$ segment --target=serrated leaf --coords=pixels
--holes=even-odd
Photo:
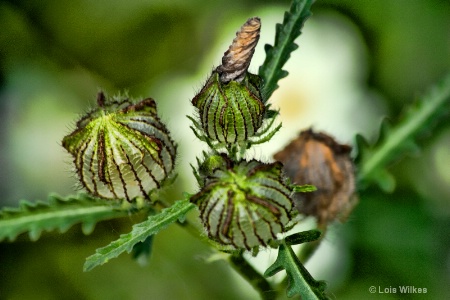
[[[83,232],[87,234],[91,232],[98,221],[126,216],[128,213],[128,209],[124,209],[119,203],[97,199],[84,194],[75,196],[71,196],[64,198],[55,195],[49,196],[48,202],[39,201],[35,202],[21,201],[18,208],[4,208],[0,213],[0,242],[6,238],[12,241],[20,234],[28,232],[30,239],[34,241],[38,239],[44,230],[49,231],[57,229],[61,232],[65,232],[72,226],[78,223],[82,223]]]
[[[287,290],[287,296],[292,297],[299,294],[302,300],[307,300],[328,299],[324,292],[326,287],[325,282],[315,280],[301,263],[289,245],[284,242],[279,246],[278,255],[276,261],[268,268],[264,274],[264,276],[269,277],[274,275],[280,271],[286,270],[289,282]]]
[[[277,82],[288,75],[288,72],[281,69],[290,57],[290,53],[294,51],[298,48],[298,45],[294,43],[295,39],[300,36],[303,25],[307,18],[311,15],[310,8],[314,0],[293,0],[289,11],[285,12],[283,23],[276,25],[276,33],[274,46],[266,44],[264,48],[266,52],[266,58],[259,70],[259,76],[261,76],[264,82],[263,93],[264,98],[266,102],[278,87]]]
[[[148,237],[157,233],[165,228],[170,224],[183,218],[188,211],[195,207],[195,205],[189,202],[189,198],[184,200],[180,200],[176,202],[170,207],[163,210],[159,213],[155,215],[151,215],[146,221],[134,225],[130,233],[121,235],[119,239],[102,248],[97,249],[96,253],[87,258],[83,268],[85,272],[89,271],[96,267],[101,265],[118,256],[124,252],[130,253],[132,250],[135,244],[145,241]]]
[[[426,131],[430,130],[438,121],[442,115],[450,113],[450,73],[444,79],[430,89],[428,93],[416,102],[408,109],[400,120],[396,124],[392,125],[386,120],[381,123],[380,134],[376,142],[371,145],[360,135],[356,135],[356,147],[358,151],[355,161],[358,171],[358,182],[360,188],[364,188],[368,183],[373,182],[378,184],[381,188],[387,192],[393,191],[395,186],[395,180],[386,170],[387,165],[397,158],[402,154],[409,153],[416,153],[420,150],[416,142],[417,137]]]

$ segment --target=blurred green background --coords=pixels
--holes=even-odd
[[[232,0],[204,1],[135,1],[62,1],[50,0],[2,1],[0,8],[0,206],[16,206],[20,199],[44,200],[50,192],[65,195],[75,193],[75,179],[71,173],[71,159],[60,145],[61,138],[70,131],[79,115],[95,104],[95,95],[101,89],[111,95],[126,90],[131,97],[155,97],[162,116],[179,144],[179,180],[166,195],[170,200],[180,199],[182,191],[195,192],[197,187],[188,167],[204,147],[191,133],[185,115],[193,112],[189,101],[200,88],[245,20],[256,15],[262,17],[262,34],[250,71],[256,73],[264,58],[263,43],[273,43],[275,23],[281,22],[290,1]],[[301,130],[310,127],[330,133],[343,143],[352,143],[356,132],[375,140],[382,115],[388,115],[394,122],[407,105],[450,70],[450,2],[446,0],[406,0],[382,1],[318,0],[298,42],[300,47],[292,56],[286,68],[291,73],[281,83],[270,102],[281,111],[284,128],[274,140],[251,151],[253,155],[267,160]],[[328,292],[336,299],[447,299],[450,292],[450,122],[448,116],[421,138],[422,152],[405,157],[390,168],[398,179],[395,193],[385,194],[373,186],[360,194],[360,202],[347,223],[335,225],[307,267],[315,277],[329,282]],[[146,267],[140,267],[126,254],[88,273],[81,272],[84,259],[123,233],[127,233],[140,216],[133,217],[99,223],[92,235],[84,236],[77,225],[61,236],[58,232],[45,233],[38,242],[31,242],[24,234],[14,243],[0,243],[0,299],[258,299],[257,294],[223,261],[208,261],[211,252],[204,244],[174,225],[155,238],[152,258]],[[427,294],[369,294],[370,286],[383,288],[406,286],[427,289]],[[259,265],[268,264],[276,258],[276,251],[263,252],[265,262],[253,262]]]

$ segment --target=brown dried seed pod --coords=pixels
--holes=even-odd
[[[254,51],[259,39],[261,24],[259,17],[254,17],[247,20],[247,21],[236,34],[236,37],[229,48],[224,54],[222,61],[222,65],[217,68],[217,71],[220,75],[220,82],[226,83],[233,80],[239,82],[243,80],[250,64]]]
[[[291,142],[286,148],[274,155],[274,158],[284,164],[284,170],[287,176],[296,184],[311,184],[317,187],[317,191],[310,193],[298,193],[294,195],[295,204],[300,213],[317,217],[318,225],[322,227],[337,219],[344,221],[357,202],[357,198],[355,192],[355,184],[354,167],[349,155],[351,150],[351,146],[338,144],[333,138],[326,134],[322,133],[315,133],[310,129],[300,133],[299,137]]]

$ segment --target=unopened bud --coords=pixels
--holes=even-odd
[[[77,122],[75,131],[65,137],[62,142],[63,147],[74,157],[74,162],[81,185],[90,193],[101,198],[114,199],[125,199],[129,201],[138,196],[147,197],[152,190],[160,187],[162,183],[172,171],[175,164],[176,146],[171,139],[168,131],[157,115],[156,104],[153,99],[148,98],[136,103],[127,100],[109,99],[100,91],[97,98],[98,108],[89,113]]]
[[[259,38],[260,24],[259,18],[251,18],[244,24],[231,45],[222,58],[222,65],[215,69],[200,92],[193,98],[192,103],[198,110],[199,128],[210,140],[227,144],[243,142],[255,135],[262,125],[266,111],[261,94],[262,82],[259,76],[247,72],[255,48]]]
[[[281,163],[266,164],[255,160],[233,163],[225,154],[209,156],[199,168],[202,190],[191,198],[191,202],[197,205],[200,211],[200,217],[209,237],[220,244],[236,249],[251,249],[258,246],[266,246],[270,240],[276,239],[277,234],[285,231],[288,224],[292,219],[291,213],[293,205],[290,195],[291,193],[284,181],[281,169]]]

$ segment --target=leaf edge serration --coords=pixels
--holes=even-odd
[[[149,236],[154,235],[165,228],[172,223],[178,221],[182,221],[186,213],[195,207],[195,205],[190,203],[188,198],[186,199],[177,201],[171,206],[162,210],[161,212],[155,215],[150,215],[147,220],[133,225],[132,230],[128,233],[120,235],[119,239],[112,242],[106,246],[97,249],[93,255],[87,257],[83,268],[84,272],[87,272],[98,266],[102,265],[112,259],[117,257],[124,252],[130,253],[133,249],[134,245],[145,240]]]
[[[96,223],[103,220],[116,218],[126,216],[129,212],[118,202],[106,202],[103,200],[91,197],[85,194],[81,194],[73,196],[64,197],[54,194],[49,196],[47,201],[43,201],[39,200],[35,202],[24,200],[20,201],[18,207],[5,207],[0,212],[0,241],[7,239],[12,242],[21,234],[28,232],[29,238],[33,241],[38,240],[43,231],[50,231],[57,230],[61,233],[65,232],[74,225],[80,223],[82,224],[82,230],[84,234],[90,234],[93,230]]]

